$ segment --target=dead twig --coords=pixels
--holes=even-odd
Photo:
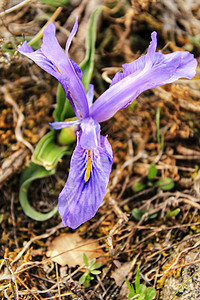
[[[8,258],[4,258],[5,264],[10,275],[11,275],[10,280],[12,293],[15,300],[18,300],[19,298],[18,288],[15,276],[13,272]]]
[[[24,160],[30,151],[27,149],[19,149],[8,157],[9,158],[5,159],[0,169],[0,186],[12,175],[18,170],[20,169],[20,168],[23,164]]]
[[[34,150],[34,149],[32,145],[24,139],[22,133],[21,128],[24,120],[24,116],[21,111],[19,107],[12,97],[11,96],[7,89],[5,85],[0,88],[3,93],[4,93],[5,101],[9,103],[14,109],[14,110],[18,115],[17,124],[15,130],[16,139],[21,142],[28,148],[30,149],[33,154]]]
[[[16,10],[20,9],[26,5],[33,0],[25,0],[21,2],[6,10],[0,13],[0,18],[1,18],[6,15],[10,13],[15,11]]]

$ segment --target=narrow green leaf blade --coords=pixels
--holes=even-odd
[[[137,274],[136,272],[135,286],[136,294],[139,294],[140,280],[140,270],[138,265]]]
[[[60,84],[58,84],[57,95],[57,104],[56,109],[55,109],[53,114],[56,122],[61,122],[65,120],[66,118],[70,118],[75,116],[73,109],[69,102],[69,101],[66,97],[64,90]]]
[[[89,265],[88,258],[86,254],[84,252],[83,254],[83,261],[86,267],[90,266]]]
[[[86,54],[84,60],[81,62],[80,67],[83,73],[82,80],[82,82],[87,92],[89,84],[91,80],[92,75],[94,66],[95,43],[96,41],[96,30],[98,17],[100,12],[102,11],[103,7],[98,7],[92,14],[90,21],[87,37],[86,44]]]
[[[49,170],[49,171],[44,168],[44,167],[37,165],[32,162],[31,162],[29,167],[26,168],[22,174],[20,182],[20,190],[19,197],[20,203],[26,215],[31,218],[37,221],[43,221],[47,220],[57,213],[57,207],[56,207],[51,211],[47,213],[41,213],[37,211],[29,204],[28,197],[28,190],[31,183],[36,179],[43,178],[54,174],[55,173],[55,169]]]
[[[98,262],[94,265],[93,265],[92,269],[97,269],[101,267],[102,263],[100,262]]]
[[[126,278],[126,276],[124,279],[126,283],[130,293],[135,293],[135,291],[133,285],[129,283],[129,282]]]
[[[93,258],[90,263],[89,265],[91,267],[89,268],[93,267],[96,261],[96,258]]]

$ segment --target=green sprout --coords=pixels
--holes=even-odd
[[[157,169],[155,164],[151,164],[148,170],[147,180],[147,184],[145,184],[141,182],[136,182],[133,186],[134,193],[135,192],[139,192],[143,190],[147,187],[151,187],[154,186],[158,187],[162,190],[166,191],[170,190],[174,188],[174,183],[171,178],[167,177],[161,178],[163,179],[156,180],[157,173]]]
[[[135,280],[135,289],[133,285],[129,283],[127,279],[125,277],[125,281],[127,285],[129,290],[128,299],[132,299],[143,300],[153,300],[156,294],[156,290],[154,288],[150,287],[147,288],[146,285],[142,284],[140,284],[140,272],[139,265],[138,267]]]
[[[85,287],[89,287],[90,283],[90,281],[94,279],[94,277],[90,275],[98,275],[102,272],[99,270],[98,270],[101,266],[101,262],[97,262],[96,264],[96,258],[93,258],[89,263],[87,255],[84,252],[83,254],[83,263],[84,261],[86,271],[85,272],[79,279],[79,284],[84,284]]]

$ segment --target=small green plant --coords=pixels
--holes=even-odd
[[[148,187],[155,186],[160,188],[160,189],[165,191],[170,190],[174,187],[174,183],[172,179],[168,177],[165,177],[161,179],[157,180],[155,180],[157,175],[157,169],[155,164],[151,164],[148,170],[147,179],[147,183],[145,184],[140,182],[136,182],[133,186],[134,193],[135,192],[139,192],[143,190]]]
[[[148,170],[147,179],[146,184],[140,182],[136,182],[133,186],[133,190],[137,193],[149,187],[159,187],[161,190],[166,191],[170,190],[174,188],[174,183],[172,179],[168,177],[165,177],[161,179],[157,180],[156,179],[157,173],[158,171],[155,164],[151,164]],[[134,208],[132,211],[132,215],[136,220],[140,220],[145,213],[150,212],[150,210],[141,211],[139,208]],[[145,219],[146,222],[149,219],[153,219],[157,217],[157,213],[153,213],[151,214],[149,214]],[[169,212],[169,215],[167,216],[174,216],[178,214],[179,212],[180,211],[176,211],[172,212]]]
[[[155,213],[150,214],[151,210],[152,209],[145,210],[143,211],[138,208],[134,208],[132,211],[132,215],[135,219],[139,221],[145,213],[149,212],[149,215],[143,220],[146,221],[150,219],[155,219],[158,215],[159,214]]]
[[[180,208],[176,208],[178,209],[172,210],[169,209],[166,216],[168,218],[176,217],[180,212],[181,211]]]
[[[132,284],[131,285],[125,277],[125,281],[127,285],[129,290],[128,299],[135,297],[134,299],[141,300],[153,300],[156,294],[156,290],[154,288],[150,287],[147,288],[144,284],[140,284],[140,272],[139,265],[138,267],[135,280],[135,289]]]
[[[94,279],[94,277],[90,275],[98,275],[102,272],[99,270],[98,270],[101,266],[101,262],[97,262],[96,264],[96,258],[93,258],[89,263],[87,255],[84,252],[83,254],[83,263],[84,261],[86,271],[85,272],[79,279],[79,284],[84,284],[85,287],[88,287],[90,285],[90,281]]]

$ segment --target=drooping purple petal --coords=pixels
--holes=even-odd
[[[71,159],[69,175],[65,185],[59,196],[58,209],[60,215],[62,219],[63,226],[68,226],[74,229],[93,217],[96,213],[100,204],[101,204],[106,193],[106,188],[108,183],[112,165],[112,149],[106,137],[101,137],[100,145],[96,148],[92,150],[83,149],[80,144],[80,133],[78,133],[77,141],[77,145],[74,151]]]
[[[74,120],[76,121],[61,122],[55,122],[51,123],[49,122],[50,125],[52,129],[56,129],[57,130],[72,126],[77,125],[81,124],[80,123],[80,121],[78,120]]]
[[[88,116],[89,112],[89,109],[87,101],[86,93],[81,80],[82,73],[79,67],[73,62],[69,58],[67,52],[66,55],[58,42],[55,35],[55,26],[53,23],[49,23],[49,25],[44,29],[43,36],[43,42],[40,49],[35,51],[34,52],[30,46],[29,47],[25,41],[22,46],[17,49],[21,54],[25,55],[30,58],[43,69],[55,77],[61,84],[75,112],[76,116],[80,119]],[[72,39],[75,34],[78,27],[78,20],[77,17],[74,26],[68,40],[67,45],[68,45],[67,50],[69,47]]]
[[[190,79],[195,76],[196,70],[197,62],[193,55],[186,51],[178,51],[171,54],[154,53],[156,42],[155,38],[157,37],[153,33],[150,49],[145,56],[141,57],[132,63],[123,65],[123,73],[118,73],[114,78],[110,88],[97,99],[90,109],[90,116],[98,122],[102,122],[112,117],[118,110],[123,108],[130,104],[139,94],[146,90],[159,86],[170,83],[180,78],[186,78]]]

